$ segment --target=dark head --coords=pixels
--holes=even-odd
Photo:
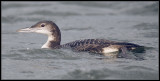
[[[17,32],[33,32],[40,33],[48,35],[48,41],[46,42],[48,46],[49,45],[52,45],[49,47],[46,47],[46,45],[41,47],[44,48],[48,48],[58,45],[60,45],[61,37],[61,33],[58,27],[54,22],[50,21],[41,21],[39,22],[34,25],[30,27],[25,28],[17,30]],[[55,44],[53,45],[50,44]]]

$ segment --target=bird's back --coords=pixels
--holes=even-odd
[[[130,43],[120,42],[111,41],[103,39],[85,39],[83,40],[78,40],[68,43],[64,44],[59,47],[64,48],[70,48],[77,51],[88,51],[94,53],[102,53],[106,52],[107,49],[107,52],[112,52],[113,50],[115,51],[119,51],[119,49],[123,47],[124,49],[124,47],[128,49],[127,50],[137,49],[136,48],[140,46],[135,44]]]

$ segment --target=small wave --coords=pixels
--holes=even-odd
[[[142,66],[129,66],[122,68],[125,70],[135,70],[139,69],[140,70],[141,69],[151,71],[155,71],[151,68],[149,68]]]
[[[158,27],[158,23],[140,23],[134,26],[133,27],[139,30],[145,30],[156,29],[157,30],[159,26]]]
[[[74,30],[78,30],[79,31],[84,30],[88,30],[92,29],[92,27],[88,27],[84,28],[80,27],[82,28],[69,27],[71,28],[63,28],[61,29],[65,31]]]
[[[102,70],[93,70],[87,71],[87,72],[79,69],[75,69],[74,71],[67,73],[67,75],[65,75],[61,78],[70,79],[76,79],[80,80],[85,79],[105,79],[105,78],[110,76],[110,74],[109,73]],[[106,69],[104,70],[111,71],[107,69]]]
[[[144,4],[144,3],[140,5],[141,4],[135,4],[138,6],[133,6],[132,8],[124,10],[123,14],[124,13],[135,15],[158,15],[159,9],[159,3],[157,2],[155,2],[153,3]]]
[[[54,12],[47,10],[37,10],[39,11],[35,11],[25,14],[28,15],[40,15],[45,16],[43,15],[50,16],[71,16],[80,15],[80,14],[72,12]]]

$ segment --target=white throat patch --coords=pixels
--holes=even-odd
[[[51,40],[52,41],[56,38],[54,36],[50,35],[49,37],[48,35],[48,39],[47,42],[40,48],[50,48],[49,45]]]

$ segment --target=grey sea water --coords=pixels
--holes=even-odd
[[[2,39],[1,46],[1,66],[1,73],[2,79],[103,79],[108,79],[133,80],[137,79],[144,80],[154,79],[155,80],[159,79],[159,41],[159,2],[153,1],[126,1],[128,2],[120,1],[91,1],[93,2],[85,1],[47,1],[42,2],[38,1],[34,2],[16,1],[13,2],[9,1],[2,1],[1,4],[2,13],[1,18],[1,41]],[[51,20],[55,22],[60,28],[62,37],[61,44],[67,43],[75,40],[93,38],[99,38],[116,41],[134,43],[145,46],[151,49],[147,49],[145,53],[134,55],[138,58],[144,58],[140,60],[135,59],[117,58],[109,59],[102,56],[97,55],[93,55],[86,52],[75,52],[71,50],[67,49],[57,49],[53,50],[47,49],[41,49],[41,47],[47,40],[47,36],[45,35],[33,33],[20,33],[15,31],[21,28],[29,27],[34,24],[42,20]]]

